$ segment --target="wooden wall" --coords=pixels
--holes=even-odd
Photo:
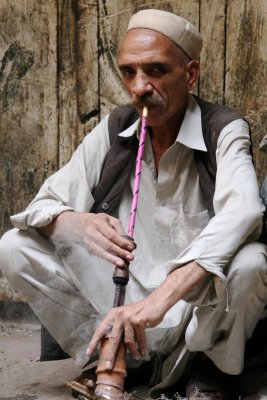
[[[261,183],[267,172],[267,156],[259,150],[259,143],[266,133],[267,119],[267,0],[261,0],[118,0],[39,0],[0,0],[0,212],[0,235],[10,228],[9,216],[22,210],[31,200],[46,177],[68,161],[73,151],[84,136],[111,108],[128,100],[122,88],[117,63],[118,45],[126,28],[129,17],[138,10],[145,8],[157,8],[172,11],[188,19],[199,28],[204,38],[204,46],[201,58],[202,71],[198,89],[200,95],[208,100],[227,104],[241,111],[251,123],[255,161],[258,178]],[[4,279],[0,279],[0,297],[14,298],[14,292],[9,288]]]

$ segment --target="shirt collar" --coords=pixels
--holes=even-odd
[[[202,128],[201,113],[200,107],[195,99],[192,95],[189,95],[188,104],[183,121],[178,134],[176,141],[190,148],[203,151],[208,151],[204,141]]]
[[[137,121],[136,121],[128,128],[120,133],[119,134],[118,136],[123,137],[129,137],[133,135],[137,130],[139,122],[140,122],[140,118],[138,118]]]
[[[193,96],[189,94],[188,104],[182,124],[178,133],[176,141],[190,148],[203,151],[207,151],[203,136],[201,118],[201,111],[199,106],[197,102]],[[119,136],[124,137],[129,137],[133,135],[137,129],[140,119],[139,119],[128,128],[119,134]]]

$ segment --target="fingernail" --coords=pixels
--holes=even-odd
[[[111,370],[112,368],[112,363],[110,361],[106,361],[105,366],[107,370]]]
[[[86,355],[89,356],[91,355],[91,349],[89,346],[86,351]]]
[[[132,260],[133,258],[133,256],[131,255],[127,255],[126,258],[128,260]]]

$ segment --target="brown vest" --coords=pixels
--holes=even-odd
[[[133,124],[138,118],[138,114],[133,106],[128,105],[115,108],[111,113],[109,117],[108,126],[111,146],[104,162],[101,175],[100,180],[93,192],[95,203],[92,211],[97,212],[105,212],[111,215],[118,205],[123,190],[129,178],[130,173],[135,163],[138,146],[138,140],[136,135],[126,138],[118,136],[118,134]],[[207,102],[195,96],[201,110],[203,136],[208,151],[204,152],[197,150],[194,151],[196,163],[200,178],[200,182],[210,215],[214,215],[213,204],[213,197],[215,188],[216,172],[216,159],[215,155],[216,151],[218,137],[221,131],[226,125],[242,116],[238,113],[225,106],[217,105]]]
[[[122,193],[129,179],[130,173],[135,164],[138,146],[138,140],[136,135],[127,138],[118,136],[118,134],[126,129],[134,123],[139,117],[134,107],[130,105],[116,107],[111,113],[109,117],[108,126],[111,146],[104,162],[99,183],[95,188],[93,192],[95,203],[91,211],[96,213],[100,212],[104,212],[112,215],[118,206],[121,198]],[[201,110],[202,128],[204,140],[207,148],[207,153],[199,150],[194,150],[194,154],[199,176],[200,184],[210,217],[214,216],[213,199],[215,190],[216,174],[216,151],[218,138],[223,128],[231,122],[242,117],[239,113],[226,106],[218,105],[210,103],[196,96],[194,96]],[[267,237],[262,241],[267,242]]]

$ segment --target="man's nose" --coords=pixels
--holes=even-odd
[[[140,97],[141,96],[142,96],[145,94],[152,93],[153,91],[153,87],[150,82],[146,74],[142,73],[137,73],[134,80],[133,90],[133,94]]]

